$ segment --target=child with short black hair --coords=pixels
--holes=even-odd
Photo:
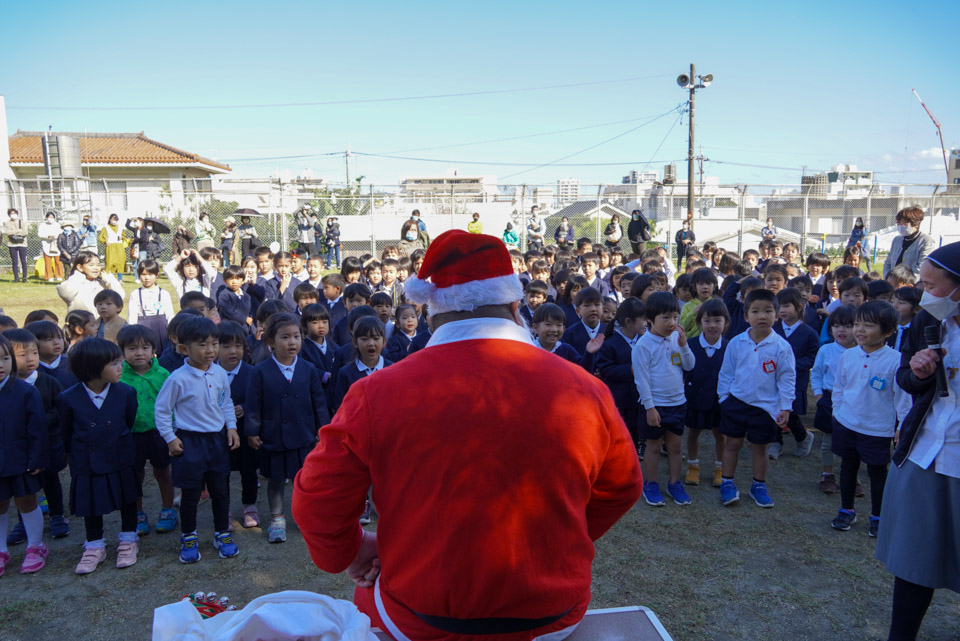
[[[677,277],[673,290],[673,294],[682,305],[690,301],[694,298],[691,285],[691,275],[684,273]],[[642,275],[647,275],[646,273]]]
[[[362,378],[371,375],[384,368],[393,364],[390,360],[383,358],[382,353],[385,340],[385,326],[377,317],[363,316],[356,320],[352,328],[352,342],[356,356],[354,362],[345,364],[337,373],[334,397],[334,412],[339,408],[351,385]]]
[[[364,280],[373,292],[381,291],[383,278],[382,273],[382,265],[379,261],[373,260],[364,267]]]
[[[131,428],[135,452],[135,467],[141,488],[145,478],[145,465],[149,461],[158,486],[161,500],[161,509],[156,526],[156,533],[165,533],[173,531],[177,524],[177,513],[173,506],[174,492],[170,474],[170,457],[166,444],[156,428],[155,409],[157,395],[170,374],[160,366],[155,356],[157,345],[153,330],[143,325],[128,325],[118,332],[117,341],[123,355],[122,371],[120,381],[132,387],[137,394],[137,413]],[[150,531],[149,517],[143,509],[141,496],[137,501],[136,531],[140,535],[147,535]]]
[[[775,294],[785,288],[789,280],[789,276],[784,266],[780,264],[771,261],[763,270],[763,280],[765,288]]]
[[[360,282],[363,270],[363,264],[357,257],[350,256],[343,259],[342,265],[340,269],[340,273],[348,285]]]
[[[862,278],[856,277],[850,277],[840,282],[838,286],[839,300],[841,305],[851,305],[858,307],[868,300],[869,296],[869,290],[867,284]]]
[[[25,325],[34,322],[44,320],[55,323],[59,322],[58,316],[49,310],[41,309],[39,310],[33,310],[27,314],[24,320]]]
[[[743,302],[752,290],[763,288],[763,281],[755,277],[747,277],[731,284],[723,292],[722,299],[727,307],[731,320],[731,325],[727,333],[728,340],[748,330],[749,326],[744,313],[744,306]]]
[[[587,286],[580,290],[574,295],[573,301],[579,321],[567,328],[560,340],[576,349],[578,353],[583,354],[587,351],[587,345],[591,340],[603,335],[606,326],[601,320],[603,299],[602,292],[593,287]]]
[[[287,312],[293,312],[298,308],[293,296],[296,286],[301,284],[300,280],[294,277],[292,273],[292,256],[287,252],[278,252],[273,260],[274,276],[263,283],[266,298],[280,300],[285,304]]]
[[[538,280],[532,280],[525,286],[525,303],[519,310],[521,316],[528,324],[532,323],[533,315],[538,307],[547,302],[548,294],[548,288],[545,282]]]
[[[760,274],[758,269],[761,258],[760,253],[756,250],[752,249],[748,249],[743,252],[743,259],[750,263],[753,273],[752,275],[757,276]]]
[[[665,444],[668,456],[669,476],[667,492],[677,505],[688,505],[691,501],[684,488],[681,478],[681,440],[686,414],[686,399],[684,395],[683,372],[692,370],[695,365],[695,358],[686,340],[685,333],[678,323],[680,308],[677,299],[669,292],[658,292],[649,296],[644,306],[649,330],[642,335],[632,350],[632,368],[640,403],[637,437],[645,440],[652,453],[643,460],[644,481],[643,496],[649,506],[663,506],[665,502],[657,481],[659,457],[661,443]]]
[[[69,359],[65,352],[64,335],[58,325],[49,321],[35,321],[26,325],[24,329],[29,332],[36,338],[39,357],[39,364],[42,371],[51,375],[58,381],[64,390],[78,382],[69,369]]]
[[[294,290],[293,296],[296,307],[296,313],[298,316],[307,305],[318,303],[320,298],[320,294],[318,290],[310,284],[301,282]]]
[[[581,270],[583,275],[587,281],[587,285],[596,289],[603,297],[609,293],[609,286],[598,273],[600,266],[600,260],[598,255],[594,252],[587,252],[580,255]]]
[[[305,268],[306,278],[301,282],[307,282],[319,290],[321,289],[323,276],[324,264],[324,257],[320,254],[311,254],[306,261]]]
[[[353,309],[362,305],[368,305],[371,299],[372,293],[369,287],[362,283],[351,283],[344,289],[343,296],[343,303],[347,314]],[[352,344],[352,339],[345,315],[342,319],[335,324],[333,328],[333,341],[342,346]],[[346,258],[343,265],[346,265]]]
[[[0,332],[4,331],[8,329],[15,329],[19,327],[16,322],[12,317],[0,314]]]
[[[812,450],[815,436],[801,423],[801,416],[805,415],[807,410],[807,390],[809,385],[810,371],[814,365],[819,347],[819,339],[817,333],[804,322],[802,316],[804,305],[802,296],[797,289],[786,288],[777,293],[778,311],[779,320],[774,324],[774,331],[785,339],[790,345],[794,355],[794,360],[796,393],[787,426],[796,440],[796,456],[805,458]],[[782,450],[783,432],[778,432],[776,442],[769,445],[768,454],[771,459],[777,460]]]
[[[330,315],[325,304],[318,303],[306,307],[301,314],[300,320],[303,339],[300,355],[317,368],[321,374],[321,380],[326,390],[332,392],[329,388],[333,386],[331,379],[334,373],[332,367],[334,355],[337,347],[329,338],[330,330]]]
[[[291,250],[291,266],[293,276],[303,283],[309,280],[310,276],[306,269],[306,265],[308,258],[308,254],[306,250],[300,246]]]
[[[202,315],[206,315],[207,305],[207,296],[198,291],[193,291],[191,292],[186,292],[179,300],[181,311],[188,308],[194,309]]]
[[[121,518],[116,566],[120,569],[136,564],[138,551],[137,522],[137,503],[142,494],[136,467],[136,450],[132,434],[138,408],[137,394],[134,388],[121,382],[122,368],[122,352],[115,343],[97,338],[91,338],[78,343],[70,366],[79,382],[59,396],[58,408],[64,445],[68,455],[71,474],[70,505],[71,513],[84,519],[86,538],[83,555],[75,570],[77,574],[90,574],[106,557],[103,516],[119,510]]]
[[[260,279],[266,281],[274,278],[275,274],[274,269],[274,254],[270,248],[266,246],[259,246],[254,251],[254,256],[257,264],[258,272],[258,284]]]
[[[385,352],[388,359],[396,364],[408,355],[410,346],[417,335],[418,319],[416,308],[409,304],[402,304],[396,308],[394,315],[394,331],[386,343]]]
[[[385,341],[389,341],[394,332],[395,326],[393,320],[394,311],[392,298],[386,293],[382,291],[378,291],[373,294],[370,299],[369,304],[376,311],[379,318],[385,326]]]
[[[65,321],[65,331],[69,344],[66,350],[68,354],[75,344],[81,340],[91,337],[96,336],[99,319],[89,311],[79,309],[68,312]]]
[[[805,261],[805,265],[807,273],[815,287],[823,284],[823,278],[830,269],[831,263],[829,256],[820,252],[814,252],[809,255]],[[822,294],[815,292],[816,295],[822,297]]]
[[[618,303],[612,298],[608,297],[604,297],[602,304],[601,317],[601,322],[605,327],[615,322],[616,315],[618,308]]]
[[[116,343],[116,336],[119,331],[127,323],[120,314],[123,308],[123,298],[117,291],[105,289],[97,293],[94,298],[94,302],[99,318],[97,337]]]
[[[534,344],[570,362],[580,365],[589,372],[594,372],[596,355],[603,343],[603,336],[599,334],[586,343],[584,353],[580,351],[560,339],[564,334],[566,314],[558,305],[550,303],[544,303],[537,308],[533,315],[531,329],[535,337]]]
[[[718,392],[721,414],[719,430],[725,437],[721,489],[721,501],[726,507],[739,500],[739,493],[733,480],[744,436],[751,442],[753,478],[750,494],[759,507],[772,508],[774,504],[767,491],[766,478],[769,465],[767,446],[776,440],[777,434],[788,421],[795,394],[795,371],[793,351],[788,342],[772,330],[779,311],[776,295],[765,289],[754,289],[746,295],[743,306],[744,315],[750,327],[748,331],[733,337],[728,344],[718,379]]]
[[[690,288],[695,297],[683,304],[680,314],[680,324],[688,340],[699,336],[700,329],[696,320],[697,310],[704,302],[718,295],[718,286],[716,273],[708,267],[701,267],[692,273],[690,277]]]
[[[161,288],[157,283],[160,272],[160,267],[156,260],[146,258],[137,265],[137,278],[140,283],[140,287],[129,295],[128,323],[145,325],[155,333],[158,353],[162,352],[167,346],[166,327],[169,321],[174,315],[172,300],[169,292]]]
[[[182,367],[171,373],[157,397],[155,416],[158,430],[166,442],[172,459],[171,468],[173,485],[182,489],[180,509],[181,533],[179,562],[191,564],[200,560],[196,518],[201,492],[205,486],[211,499],[215,532],[214,545],[222,559],[236,556],[239,551],[229,532],[229,499],[226,481],[230,470],[229,451],[239,447],[235,408],[231,398],[229,381],[225,371],[217,364],[219,335],[216,325],[207,318],[191,318],[180,324],[177,335],[177,349],[185,359]]]
[[[918,289],[914,287],[902,287],[894,291],[891,301],[898,313],[898,326],[897,331],[888,344],[896,350],[900,351],[903,341],[904,334],[910,327],[914,318],[921,310],[920,304],[922,297],[922,292]]]
[[[895,290],[892,284],[884,280],[875,280],[867,283],[868,296],[866,300],[871,301],[876,301],[891,302],[893,294]]]
[[[886,276],[886,280],[892,284],[895,289],[906,287],[915,287],[917,280],[917,276],[908,265],[903,264],[894,266]]]
[[[192,308],[183,309],[168,323],[167,330],[167,336],[169,345],[165,351],[159,355],[158,360],[159,365],[171,373],[179,368],[183,365],[184,359],[177,347],[177,334],[180,326],[190,318],[201,317],[202,313]]]
[[[263,333],[270,318],[277,314],[287,312],[284,302],[276,299],[271,299],[263,302],[257,310],[255,316],[253,330],[248,339],[248,351],[250,363],[256,365],[265,360],[269,359],[271,355],[270,350],[266,343],[262,338]]]
[[[395,308],[404,303],[405,299],[403,284],[398,281],[399,267],[399,262],[393,258],[386,258],[382,264],[382,277],[381,290],[389,295],[392,300],[392,306]]]
[[[617,311],[615,323],[608,323],[605,330],[605,339],[597,354],[597,367],[601,379],[611,391],[615,404],[629,431],[641,460],[641,442],[637,434],[639,399],[632,368],[632,351],[640,337],[646,329],[647,323],[643,303],[637,298],[629,297],[622,302]]]
[[[243,268],[239,266],[229,266],[224,270],[223,277],[225,286],[219,293],[217,297],[217,306],[222,320],[235,322],[247,328],[253,325],[252,297],[243,291],[243,287],[245,279],[245,274]]]
[[[897,426],[903,422],[912,405],[912,398],[900,389],[895,379],[900,365],[900,354],[885,343],[897,328],[897,313],[891,304],[879,301],[869,301],[858,308],[854,329],[858,347],[847,350],[840,358],[833,389],[833,429],[832,452],[841,457],[840,483],[841,507],[831,527],[846,532],[857,519],[853,503],[860,462],[866,463],[870,480],[871,512],[869,519],[869,536],[876,537],[879,531],[883,490],[891,457],[891,444],[896,434]]]

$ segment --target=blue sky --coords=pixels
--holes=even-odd
[[[509,167],[473,163],[547,163],[607,140],[679,105],[687,97],[674,80],[695,61],[699,73],[713,73],[715,84],[696,95],[697,146],[712,160],[787,168],[767,169],[708,163],[706,172],[726,182],[797,184],[804,164],[811,171],[846,162],[879,172],[879,181],[931,182],[944,180],[935,130],[910,90],[915,87],[943,125],[947,146],[960,145],[960,92],[950,49],[960,14],[960,2],[691,3],[574,2],[396,3],[245,2],[217,3],[17,3],[5,9],[5,62],[0,69],[0,92],[6,96],[9,130],[143,131],[154,139],[230,163],[238,176],[269,175],[279,170],[342,181],[345,166],[340,156],[251,161],[242,159],[321,154],[343,150],[449,161],[439,163],[357,156],[350,172],[378,184],[395,184],[402,176],[438,173],[455,166],[463,174],[494,174],[504,183],[548,184],[570,175],[592,184],[617,182],[629,169],[662,168],[662,160],[686,158],[686,118],[671,114],[565,161],[569,163],[628,163],[621,166]],[[519,89],[600,81],[604,84],[420,100],[284,107],[180,109],[184,107],[342,101]],[[501,142],[426,149],[614,123],[618,124]]]

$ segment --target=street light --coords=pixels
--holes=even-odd
[[[677,84],[682,88],[689,91],[689,119],[688,172],[688,198],[687,217],[691,230],[693,227],[694,186],[694,122],[695,90],[711,86],[713,79],[713,74],[707,74],[699,77],[695,73],[695,65],[691,62],[689,75],[681,73],[677,78]]]

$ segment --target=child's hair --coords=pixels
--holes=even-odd
[[[899,287],[893,293],[893,297],[911,305],[915,308],[919,307],[922,296],[922,292],[917,287]]]
[[[542,254],[544,258],[551,257],[555,257],[558,250],[555,246],[549,245],[543,248]]]
[[[402,271],[405,270],[408,272],[411,270],[412,262],[409,257],[405,256],[401,256],[401,257],[398,261],[398,269]]]
[[[211,320],[201,316],[197,317],[192,317],[184,321],[177,330],[177,344],[187,345],[211,338],[218,338],[218,332],[216,324]]]
[[[698,258],[688,258],[685,263],[685,267],[688,271],[688,273],[693,273],[688,270],[696,271],[703,268],[706,268],[706,263],[704,259]]]
[[[719,263],[717,263],[717,268],[720,273],[726,275],[733,272],[738,262],[740,262],[740,256],[734,252],[725,252],[720,259]]]
[[[550,271],[550,266],[546,260],[538,259],[533,261],[530,268],[531,273],[537,272]]]
[[[713,289],[711,295],[716,295],[717,291],[717,277],[715,272],[711,269],[703,266],[692,273],[690,279],[690,289],[694,292],[699,284],[707,284],[711,285]]]
[[[599,264],[599,255],[596,253],[591,251],[589,252],[585,252],[581,257],[581,263],[591,262]]]
[[[198,271],[198,279],[202,272],[202,265],[196,255],[191,254],[186,257],[181,259],[178,263],[175,269],[176,273],[182,278],[187,279],[184,275],[184,268],[188,265],[194,265]]]
[[[523,258],[525,263],[534,260],[539,259],[542,255],[540,251],[534,250],[529,250],[523,253]]]
[[[840,265],[830,273],[833,273],[833,278],[839,282],[841,282],[849,278],[855,277],[859,278],[861,274],[860,270],[858,268],[848,265]]]
[[[346,286],[346,281],[342,275],[338,273],[331,273],[322,277],[321,282],[322,285],[336,287],[342,293]]]
[[[788,282],[788,287],[794,288],[803,287],[808,290],[812,290],[813,286],[812,280],[806,275],[802,275],[790,279]]]
[[[399,271],[399,260],[392,258],[387,258],[382,261],[382,270],[388,267],[392,267]]]
[[[869,300],[873,300],[877,299],[881,296],[893,294],[895,290],[894,286],[890,283],[884,280],[876,280],[867,283],[868,295]]]
[[[764,283],[760,278],[754,277],[749,277],[740,281],[740,291],[742,292],[749,289],[752,290],[759,288],[764,288]]]
[[[343,258],[340,273],[344,278],[346,280],[347,275],[363,271],[363,264],[357,257],[351,256]]]
[[[871,272],[864,273],[862,277],[867,283],[874,282],[872,281],[882,280],[882,277],[880,273],[876,271],[869,271]]]
[[[158,347],[155,332],[146,326],[137,324],[129,324],[121,328],[116,337],[116,341],[121,350],[125,350],[127,346],[134,345],[140,342],[151,345],[155,353]]]
[[[877,324],[883,334],[892,334],[897,328],[899,320],[899,316],[894,306],[887,302],[883,301],[868,301],[859,307],[857,310],[856,320],[871,323]]]
[[[840,282],[838,288],[838,294],[842,294],[846,291],[857,289],[861,292],[864,300],[866,301],[869,296],[869,292],[867,284],[862,278],[856,277],[851,277]]]
[[[767,276],[772,273],[776,273],[781,275],[785,284],[789,280],[789,276],[784,265],[773,263],[768,263],[761,272],[765,280]]]
[[[267,321],[263,336],[264,340],[272,342],[281,328],[291,326],[295,326],[299,332],[300,328],[300,322],[296,315],[285,312],[272,315]]]
[[[646,274],[652,273],[658,271],[662,268],[662,265],[658,259],[652,259],[644,261],[641,265],[641,273]]]
[[[369,316],[375,317],[379,319],[376,311],[370,305],[360,305],[351,310],[347,315],[346,320],[348,328],[352,334],[353,327],[359,319]]]
[[[297,247],[290,251],[292,257],[296,257],[301,259],[305,261],[308,259],[308,254],[306,250],[301,247]]]
[[[578,308],[582,305],[598,304],[603,302],[603,297],[600,291],[592,287],[588,286],[578,291],[575,295],[573,299],[574,306]]]
[[[55,322],[41,320],[29,323],[24,326],[24,329],[34,335],[37,340],[50,340],[56,338],[64,338],[61,330]]]
[[[624,265],[619,265],[612,268],[610,272],[610,277],[611,285],[614,277],[629,273],[632,270]]]
[[[185,308],[175,315],[169,322],[166,329],[167,337],[176,341],[178,334],[179,327],[190,318],[198,317],[203,315],[199,311],[192,308]]]
[[[828,317],[828,333],[835,326],[853,326],[857,316],[857,308],[852,305],[842,305],[834,310]]]
[[[12,368],[8,376],[12,376],[16,379],[16,373],[18,369],[14,352],[10,341],[5,337],[4,332],[0,334],[0,354],[5,354],[10,356]]]
[[[754,257],[755,259],[759,259],[760,255],[758,251],[753,249],[748,249],[743,252],[743,259],[748,261],[748,257]]]
[[[263,246],[261,245],[254,250],[254,255],[258,262],[262,256],[268,256],[271,261],[275,256],[268,246]]]
[[[716,242],[712,241],[707,241],[703,244],[702,249],[703,253],[710,251],[714,251],[718,248]]]
[[[772,249],[776,247],[778,247],[782,249],[784,245],[781,240],[771,239],[766,242],[768,242],[768,246]]]
[[[83,384],[99,378],[106,366],[122,358],[122,353],[120,348],[117,344],[101,338],[91,337],[76,344],[71,351],[71,357],[69,361],[69,367],[75,378]]]
[[[316,298],[318,301],[320,297],[319,291],[312,285],[308,283],[301,283],[294,288],[293,296],[295,303],[299,304],[301,298]]]
[[[292,255],[288,252],[282,251],[277,253],[273,257],[273,261],[275,268],[279,263],[280,261],[284,260],[288,261],[292,261]]]
[[[558,322],[564,325],[566,324],[566,315],[561,307],[552,303],[545,303],[537,308],[534,312],[531,323],[536,324],[549,321]]]
[[[805,265],[808,269],[812,266],[817,266],[824,270],[829,270],[831,262],[829,256],[820,252],[814,252],[809,255],[806,260]]]
[[[377,292],[371,296],[369,301],[369,305],[373,307],[381,305],[388,305],[392,307],[393,303],[393,300],[391,296],[385,292]]]
[[[753,275],[753,266],[749,261],[744,259],[745,260],[740,260],[735,263],[732,269],[732,275],[739,279]]]
[[[576,246],[578,250],[585,248],[592,248],[593,243],[589,238],[583,237],[576,241]]]
[[[245,268],[248,264],[252,264],[253,268],[259,268],[256,260],[253,256],[245,255],[241,261],[241,267]]]
[[[324,259],[323,255],[318,253],[313,253],[308,256],[306,260],[307,263],[312,262],[316,262],[323,263]]]
[[[343,296],[345,300],[359,297],[363,299],[364,301],[369,302],[372,296],[370,288],[366,285],[362,283],[353,283],[348,285],[343,292]]]
[[[306,328],[311,321],[323,320],[330,321],[330,316],[328,308],[326,305],[319,303],[314,303],[306,306],[301,312],[300,317],[300,321],[302,328]]]
[[[776,312],[779,312],[779,304],[776,294],[760,287],[750,291],[746,296],[744,302],[743,307],[744,313],[748,312],[751,306],[757,302],[767,302],[772,303]]]
[[[111,302],[119,309],[123,309],[123,298],[119,293],[113,290],[102,290],[96,294],[94,298],[94,305],[98,305],[103,302]]]
[[[646,318],[651,322],[655,320],[657,316],[680,312],[680,304],[678,299],[670,292],[665,292],[659,291],[650,295],[647,299],[644,306]]]
[[[698,326],[701,325],[704,318],[717,317],[721,317],[725,319],[725,327],[729,328],[731,324],[731,318],[728,310],[724,302],[717,298],[711,298],[698,307],[695,319]]]
[[[146,273],[158,276],[160,272],[160,267],[158,261],[151,259],[145,259],[138,264],[137,271],[138,276]]]
[[[23,346],[28,345],[36,345],[37,339],[33,334],[25,329],[10,329],[1,333],[14,345],[19,345]]]
[[[352,330],[352,335],[355,340],[359,338],[367,338],[376,337],[385,338],[386,329],[382,321],[375,316],[361,316],[354,324]]]
[[[182,309],[189,307],[192,303],[202,302],[206,308],[206,301],[207,297],[201,292],[197,291],[190,291],[192,292],[187,292],[182,295],[179,300],[179,304]]]
[[[247,338],[249,334],[246,327],[237,322],[227,320],[221,322],[218,326],[218,340],[221,346],[226,344],[235,343],[241,343],[246,351],[247,345]]]
[[[893,267],[886,277],[890,278],[902,283],[907,283],[911,285],[915,285],[917,280],[916,276],[908,265],[902,264]]]
[[[674,295],[678,295],[680,289],[685,288],[689,291],[692,289],[691,284],[691,274],[680,274],[676,279],[675,284],[673,290]]]
[[[0,331],[7,329],[14,329],[18,327],[17,323],[12,317],[0,314]],[[91,316],[92,319],[92,313]]]
[[[261,325],[265,325],[271,316],[287,311],[286,305],[281,300],[273,299],[269,299],[261,303],[256,312],[255,318],[255,322]]]
[[[244,271],[242,267],[236,265],[232,265],[225,268],[223,272],[223,280],[226,281],[232,279],[239,279],[243,280],[245,277]]]
[[[792,248],[796,250],[799,254],[799,246],[796,244],[792,242],[788,242],[783,244],[783,249],[785,252],[787,248]]]
[[[385,261],[388,253],[395,253],[398,255],[402,254],[399,246],[395,244],[391,244],[385,246],[381,252],[381,261]]]
[[[28,313],[24,321],[25,325],[36,321],[45,320],[52,318],[55,323],[59,322],[57,315],[48,310],[42,309],[40,310],[34,310]]]
[[[604,332],[604,336],[608,339],[612,337],[618,325],[623,326],[628,319],[645,318],[645,308],[643,303],[639,298],[631,297],[627,297],[619,306],[616,313],[615,321],[608,324]]]
[[[416,316],[416,307],[411,304],[402,304],[398,305],[394,313],[395,321],[399,324],[401,313],[408,310],[413,310]]]
[[[549,290],[547,285],[543,281],[537,280],[533,280],[528,282],[525,288],[525,295],[540,294],[546,297]]]
[[[577,291],[573,291],[576,286],[578,292],[579,291],[590,286],[585,277],[578,275],[572,275],[566,280],[566,285],[561,296],[561,301],[565,304],[571,304],[573,298]]]
[[[383,266],[381,262],[375,260],[367,264],[364,268],[364,274],[368,276],[374,271],[378,270],[382,271]]]
[[[414,251],[410,253],[409,257],[411,261],[412,265],[415,265],[418,261],[424,259],[426,252],[424,249],[419,248],[414,250]]]
[[[641,275],[627,268],[627,272],[623,274],[622,278],[620,280],[620,290],[622,293],[625,289],[628,295],[632,288],[632,283]]]
[[[843,256],[844,264],[848,258],[852,256],[861,259],[862,253],[859,247],[855,245],[847,247],[844,251]]]
[[[799,290],[787,287],[780,291],[776,295],[777,297],[778,309],[783,307],[785,305],[792,305],[797,311],[798,315],[802,320],[803,309],[804,303]]]
[[[206,261],[213,259],[221,260],[222,256],[221,252],[217,249],[213,247],[205,247],[201,249],[200,248],[199,253],[202,259]]]

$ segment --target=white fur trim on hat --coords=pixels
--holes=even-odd
[[[428,307],[428,315],[458,311],[472,311],[479,307],[489,305],[508,304],[522,300],[524,295],[522,283],[514,273],[504,276],[472,281],[443,288],[438,288],[432,283],[418,279],[414,276],[409,277],[404,284],[404,292],[407,299],[416,303],[426,303]]]

